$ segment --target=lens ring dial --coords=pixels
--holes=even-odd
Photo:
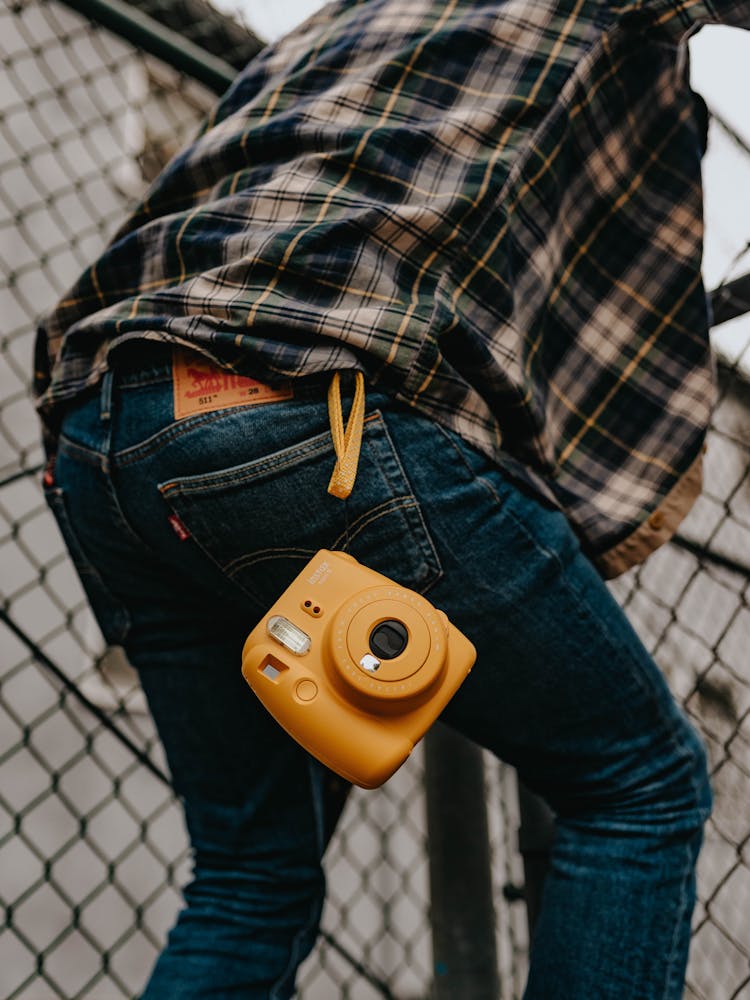
[[[393,585],[372,587],[360,592],[337,611],[329,633],[334,683],[346,690],[350,697],[354,692],[366,701],[394,702],[417,698],[437,683],[444,669],[447,652],[447,637],[444,620],[426,599],[410,590]],[[371,651],[370,637],[378,625],[392,621],[401,622],[409,635],[402,652],[392,658],[384,659],[374,671],[360,665]]]

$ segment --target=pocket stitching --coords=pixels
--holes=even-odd
[[[322,442],[315,444],[316,438],[312,438],[303,445],[293,446],[293,451],[279,463],[277,458],[272,464],[271,459],[291,449],[286,449],[248,464],[244,473],[237,472],[242,466],[236,467],[234,473],[228,470],[199,477],[186,477],[182,481],[172,480],[157,485],[164,499],[175,494],[185,496],[195,492],[205,493],[251,482],[269,470],[281,471],[304,460],[316,457],[328,450],[333,451],[332,446],[328,447]],[[317,437],[328,437],[327,432]]]
[[[286,557],[299,556],[308,560],[314,556],[317,550],[300,547],[271,547],[236,557],[225,565],[220,567],[224,573],[234,580],[234,574],[259,562],[278,557]]]
[[[268,548],[237,556],[226,564],[218,560],[191,527],[191,517],[179,509],[178,498],[188,500],[196,494],[204,496],[214,492],[242,487],[270,473],[282,472],[297,464],[318,458],[326,452],[334,453],[330,432],[326,431],[312,438],[245,464],[200,475],[168,480],[157,485],[160,495],[185,521],[194,543],[212,563],[245,594],[260,606],[264,603],[237,577],[240,572],[272,556],[295,552],[314,554],[313,550],[300,547]],[[377,437],[373,440],[374,462],[381,474],[386,487],[393,496],[364,512],[348,531],[349,540],[360,535],[365,528],[387,514],[403,512],[403,524],[417,560],[412,588],[423,593],[443,576],[443,572],[437,552],[420,507],[380,410],[375,410],[364,419],[366,424],[375,425],[374,433],[382,432],[380,449],[384,447],[394,468],[378,456]],[[335,548],[348,537],[345,529],[328,547]],[[394,483],[396,473],[399,481]]]
[[[330,545],[331,550],[338,550],[342,542],[354,540],[369,524],[390,513],[407,508],[414,508],[418,506],[416,498],[410,495],[403,497],[397,497],[383,503],[362,515],[354,523],[357,529],[342,532]],[[251,567],[262,561],[279,556],[288,556],[292,554],[302,554],[306,558],[310,558],[314,555],[316,550],[299,547],[274,547],[255,551],[251,554],[239,556],[222,567],[223,572],[234,579],[234,574]]]
[[[418,501],[413,494],[400,497],[395,497],[378,505],[362,515],[334,540],[333,549],[338,548],[342,543],[350,541],[357,537],[368,525],[391,512],[406,509],[418,508]]]
[[[478,474],[474,471],[463,453],[452,439],[446,428],[441,425],[436,423],[438,429],[446,441],[458,457],[469,476],[472,482],[477,482],[485,489],[500,507],[505,506],[506,501],[501,497],[491,483],[484,477]]]

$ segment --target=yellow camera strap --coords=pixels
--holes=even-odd
[[[340,389],[340,375],[336,371],[330,384],[328,392],[328,408],[332,437],[337,460],[328,487],[328,493],[344,501],[351,493],[356,477],[362,437],[365,408],[365,390],[363,373],[358,371],[356,375],[356,380],[354,397],[345,430],[344,425]]]

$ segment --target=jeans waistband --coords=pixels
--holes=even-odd
[[[81,395],[76,404],[68,409],[61,427],[60,449],[99,466],[112,452],[113,447],[120,447],[121,415],[126,411],[132,415],[146,410],[159,414],[160,426],[174,420],[171,400],[173,389],[173,348],[172,344],[140,341],[128,350],[114,352],[110,366],[96,387]],[[297,403],[313,404],[324,412],[327,406],[327,398],[333,375],[332,370],[292,378],[293,398]],[[344,399],[344,411],[348,414],[354,394],[355,378],[353,373],[344,376],[341,395]],[[367,406],[377,407],[385,397],[380,391],[367,393]]]
[[[174,344],[141,340],[134,343],[124,345],[109,356],[109,363],[113,380],[118,387],[146,385],[171,380]]]
[[[173,380],[173,357],[176,344],[141,340],[131,345],[124,345],[110,357],[111,383],[118,388],[135,388]],[[295,376],[292,380],[295,399],[318,399],[326,396],[334,371],[325,371]],[[354,394],[353,371],[352,377],[343,379],[342,394],[345,398]],[[214,363],[199,352],[195,353],[209,363]],[[242,372],[250,377],[254,377],[251,372]],[[258,377],[258,381],[264,381],[263,377]]]

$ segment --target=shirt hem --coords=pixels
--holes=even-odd
[[[703,456],[701,452],[656,509],[629,536],[609,550],[595,557],[593,562],[605,579],[613,578],[642,562],[657,548],[669,541],[701,492],[703,479]]]

